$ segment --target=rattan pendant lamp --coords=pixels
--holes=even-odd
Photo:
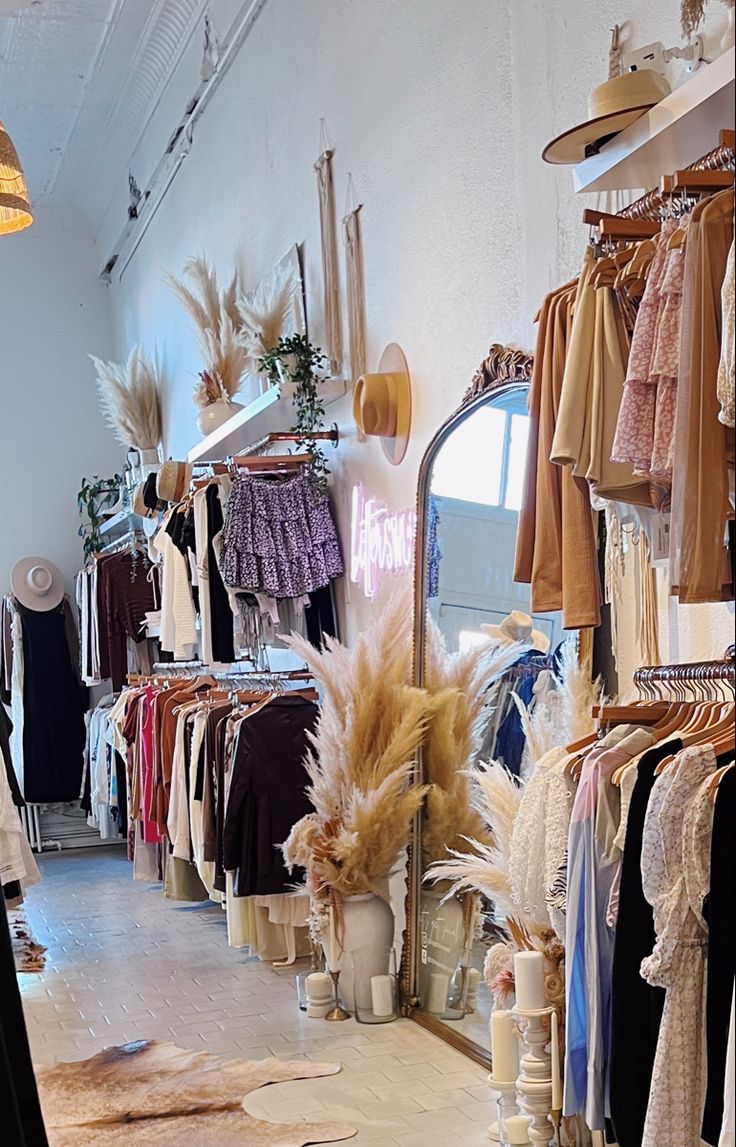
[[[0,234],[10,233],[22,230],[31,225],[33,221],[33,215],[23,172],[16,149],[2,122],[0,122]]]

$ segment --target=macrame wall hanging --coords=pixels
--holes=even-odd
[[[326,348],[333,374],[339,374],[342,369],[342,338],[339,287],[336,216],[332,162],[333,150],[328,147],[324,120],[321,129],[321,153],[315,165],[318,180],[320,215],[325,320]]]
[[[361,203],[354,207],[355,197],[352,177],[349,176],[346,211],[343,221],[343,236],[347,279],[348,321],[351,377],[354,383],[366,370],[366,332],[364,274],[360,219]]]

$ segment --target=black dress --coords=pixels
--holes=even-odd
[[[648,984],[640,974],[641,961],[653,951],[656,940],[652,907],[644,896],[640,866],[644,825],[649,799],[656,779],[655,768],[665,757],[680,751],[683,742],[671,739],[666,745],[655,745],[640,760],[629,810],[621,871],[618,915],[615,935],[612,989],[610,1096],[612,1120],[619,1147],[640,1147],[642,1139],[658,1037],[666,991]]]
[[[303,763],[309,746],[308,733],[314,729],[318,714],[318,705],[301,697],[284,695],[275,698],[240,724],[224,826],[224,861],[226,870],[236,872],[234,892],[238,896],[282,894],[301,881],[302,873],[289,874],[279,847],[287,838],[294,824],[314,809],[306,793],[309,777]]]
[[[9,1147],[48,1147],[31,1059],[18,985],[4,900],[0,895],[0,1096],[2,1100],[2,1130],[0,1140]]]
[[[23,638],[23,751],[24,797],[30,803],[46,803],[74,801],[80,798],[85,742],[84,715],[88,690],[80,687],[67,637],[64,610],[34,611],[19,606]]]
[[[710,890],[704,904],[704,916],[709,926],[706,1011],[707,1043],[707,1090],[702,1131],[702,1138],[709,1144],[718,1144],[724,1113],[724,1093],[729,1029],[736,968],[736,919],[733,901],[733,882],[736,869],[736,772],[732,769],[720,779],[714,810],[711,851]]]

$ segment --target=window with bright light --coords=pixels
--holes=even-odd
[[[529,415],[514,410],[488,406],[481,408],[458,427],[443,446],[434,464],[432,480],[432,493],[437,496],[491,506],[500,506],[517,513],[521,507],[529,428]]]

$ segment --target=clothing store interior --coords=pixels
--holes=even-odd
[[[292,1147],[353,1141],[379,1146],[736,1147],[736,962],[735,359],[734,228],[736,0],[657,0],[637,5],[557,0],[0,0],[0,1086],[3,1147]]]

